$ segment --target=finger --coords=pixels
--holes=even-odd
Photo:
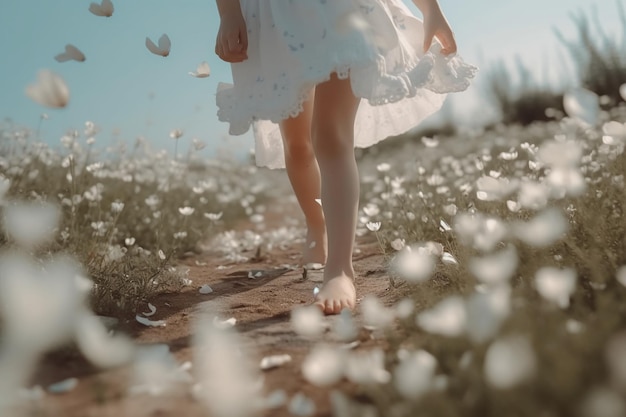
[[[239,38],[241,49],[243,52],[247,52],[248,44],[248,40],[247,31],[245,28],[241,30]]]
[[[425,33],[423,48],[425,54],[430,48],[430,47],[432,44],[434,36],[434,34],[430,33],[426,34]]]
[[[445,55],[456,53],[457,49],[457,47],[456,42],[452,33],[448,34],[445,34],[441,37],[440,41],[442,44],[442,48],[441,52]]]
[[[239,39],[239,35],[229,35],[227,39],[227,47],[226,49],[230,52],[241,52],[242,50],[241,43],[240,45]]]

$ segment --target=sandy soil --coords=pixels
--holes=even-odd
[[[300,243],[288,244],[283,248],[261,253],[261,257],[250,262],[230,265],[224,269],[224,260],[213,251],[182,260],[182,264],[188,266],[193,285],[173,294],[163,294],[150,302],[158,309],[151,320],[166,320],[166,327],[146,327],[131,319],[120,322],[121,330],[132,336],[137,344],[166,344],[179,362],[192,361],[192,324],[206,303],[219,302],[222,318],[236,318],[235,328],[242,336],[243,343],[253,348],[259,361],[264,355],[290,354],[293,360],[286,365],[263,372],[266,393],[282,388],[290,400],[298,391],[313,399],[316,405],[316,416],[330,416],[329,392],[333,389],[353,389],[346,381],[329,388],[318,388],[306,382],[301,373],[301,364],[314,342],[301,338],[290,327],[290,311],[294,306],[310,304],[313,299],[313,288],[321,282],[321,272],[311,273],[303,280],[302,269],[287,269],[280,266],[298,263]],[[189,389],[157,396],[128,394],[128,383],[133,374],[129,368],[101,372],[95,369],[78,355],[53,354],[43,361],[31,383],[44,387],[67,378],[78,378],[78,385],[68,393],[54,395],[47,393],[42,401],[30,408],[27,415],[77,417],[131,416],[135,417],[208,416],[208,412],[192,396]],[[396,298],[395,290],[390,289],[382,257],[375,241],[371,237],[357,239],[357,249],[354,256],[359,300],[366,294],[375,294],[388,302]],[[285,210],[298,213],[294,207],[282,207],[283,212],[266,215],[266,227],[274,227],[284,221]],[[359,337],[360,343],[356,349],[367,349],[379,343],[364,329]],[[286,406],[263,413],[268,416],[291,416]],[[215,292],[204,295],[197,290],[204,284],[209,284]],[[264,271],[261,277],[254,279],[249,278],[249,271]],[[250,226],[244,223],[238,228],[243,229]],[[254,253],[243,253],[253,259]],[[358,306],[355,315],[359,321]]]

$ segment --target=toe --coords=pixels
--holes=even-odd
[[[334,309],[335,309],[333,300],[326,300],[325,305],[324,313],[328,315],[329,314],[334,314]]]

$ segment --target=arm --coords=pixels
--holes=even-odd
[[[247,57],[247,48],[248,44],[246,24],[241,11],[239,0],[216,0],[217,6],[220,17],[220,25],[217,36],[216,42],[215,53],[223,60],[231,63],[244,61]]]
[[[445,55],[453,54],[457,51],[457,47],[453,32],[439,5],[437,0],[413,0],[413,3],[419,8],[423,15],[424,19],[424,52],[428,51],[435,37],[436,37],[442,45],[441,53]]]

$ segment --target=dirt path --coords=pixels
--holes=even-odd
[[[194,283],[178,293],[164,294],[151,301],[157,310],[151,320],[166,320],[166,327],[146,327],[130,319],[121,325],[126,333],[131,335],[137,344],[166,344],[180,363],[192,360],[192,326],[204,304],[218,302],[220,307],[220,317],[236,319],[235,329],[242,335],[242,340],[256,352],[258,361],[265,355],[290,354],[293,360],[286,365],[263,372],[265,394],[281,388],[290,400],[298,391],[315,401],[316,407],[315,417],[330,415],[329,393],[334,387],[327,389],[318,388],[305,381],[300,370],[302,362],[314,342],[296,336],[290,325],[290,311],[294,306],[310,304],[313,299],[313,288],[321,282],[321,273],[311,274],[304,280],[301,269],[288,269],[283,266],[297,264],[300,243],[286,243],[283,248],[277,247],[267,252],[261,252],[261,257],[245,263],[225,265],[224,259],[211,252],[181,261],[189,270],[189,277]],[[58,395],[46,394],[38,407],[39,413],[30,415],[77,417],[131,416],[135,417],[200,416],[206,417],[208,413],[191,395],[189,390],[164,394],[159,396],[131,395],[127,391],[132,372],[128,369],[99,372],[77,357],[61,358],[57,355],[44,361],[33,382],[44,387],[67,378],[78,378],[78,385],[71,391]],[[371,237],[358,239],[354,258],[359,300],[366,294],[375,294],[388,301],[395,297],[389,289],[382,257],[376,243]],[[280,211],[266,216],[266,233],[281,225],[296,209],[288,205]],[[377,343],[363,330],[357,349],[365,349]],[[277,409],[266,412],[266,416],[291,416],[285,405]],[[207,283],[214,291],[209,294],[202,294],[197,290]],[[265,271],[260,277],[253,279],[249,277],[249,272]],[[241,254],[254,259],[255,252],[249,251]],[[340,388],[351,389],[345,381]],[[252,225],[242,224],[241,229]],[[355,316],[359,319],[358,308]]]

